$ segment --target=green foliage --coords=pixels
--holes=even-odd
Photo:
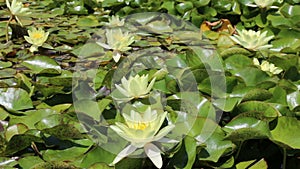
[[[0,2],[0,168],[91,168],[103,169],[116,168],[156,168],[148,158],[124,158],[114,166],[110,166],[116,156],[130,144],[109,127],[117,122],[122,124],[126,119],[121,113],[133,110],[143,112],[148,106],[160,112],[168,112],[161,128],[173,124],[175,128],[165,137],[179,142],[167,143],[158,141],[153,143],[162,151],[163,168],[254,168],[299,168],[300,136],[300,92],[300,61],[299,57],[300,45],[299,13],[300,5],[298,0],[278,0],[270,1],[248,0],[114,0],[65,0],[23,1],[17,5],[22,8],[12,13],[4,0]],[[140,91],[141,97],[127,96],[131,99],[116,100],[116,84],[120,85],[122,80],[135,75],[147,76],[148,81],[134,83],[129,90],[141,89],[138,83],[143,83],[146,91]],[[30,52],[30,44],[25,41],[29,27],[43,27],[49,34],[47,43],[40,47],[34,52]],[[232,34],[241,33],[243,29],[264,32],[264,37],[273,37],[266,39],[252,39],[255,49],[231,39]],[[273,74],[262,69],[263,61],[279,68],[283,71]],[[139,148],[133,155],[139,156],[142,152]],[[123,37],[128,35],[127,43],[122,43]],[[253,61],[254,57],[261,65],[256,65]],[[113,34],[116,27],[120,36]],[[113,15],[119,16],[122,20],[116,20]],[[148,90],[146,82],[152,82]],[[266,50],[256,50],[263,46]],[[240,37],[241,41],[250,39]],[[229,23],[223,20],[228,19]]]

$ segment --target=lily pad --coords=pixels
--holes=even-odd
[[[80,18],[77,23],[78,26],[89,27],[94,27],[99,26],[99,24],[98,19],[94,16],[90,15],[90,16]]]
[[[10,126],[6,129],[5,136],[6,140],[8,141],[15,135],[21,134],[25,133],[28,129],[29,128],[25,125],[21,123],[20,123]]]
[[[20,88],[6,88],[8,89],[1,88],[0,91],[0,105],[4,106],[6,109],[11,110],[15,110],[15,111],[27,109],[33,108],[32,102],[30,98],[28,93],[24,90]]]
[[[289,106],[291,110],[298,109],[300,105],[300,92],[298,91],[292,93],[288,95],[287,94],[287,98],[288,106]]]
[[[253,117],[261,120],[270,121],[274,120],[277,117],[281,115],[272,105],[264,102],[254,101],[247,101],[249,102],[245,102],[239,105],[238,104],[237,110],[239,113],[238,117],[239,116],[244,116]]]
[[[233,120],[223,127],[223,129],[227,134],[227,138],[234,141],[243,141],[251,139],[257,139],[268,138],[270,135],[269,127],[267,122],[263,121],[250,117],[240,117],[233,119]]]
[[[300,127],[300,123],[297,119],[292,117],[288,117],[282,116],[283,117],[279,117],[278,120],[276,127],[271,131],[271,135],[270,139],[277,144],[278,144],[283,147],[286,148],[300,149],[300,141],[296,138],[300,138],[300,131],[299,133]]]
[[[22,65],[32,70],[34,74],[35,73],[37,74],[42,73],[53,74],[57,74],[61,73],[61,68],[57,63],[57,62],[50,58],[46,56],[35,56],[35,57],[28,59],[23,62],[22,61]]]

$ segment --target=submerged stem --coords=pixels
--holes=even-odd
[[[286,148],[283,148],[283,167],[281,168],[286,169],[286,166],[287,154]]]
[[[240,153],[243,143],[243,141],[241,141],[239,146],[238,149],[237,154],[235,156],[235,161],[237,159]]]

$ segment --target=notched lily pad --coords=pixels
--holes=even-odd
[[[278,118],[278,122],[274,130],[271,131],[271,140],[283,147],[286,148],[300,149],[300,140],[299,142],[300,134],[300,123],[298,119],[291,117],[287,117],[283,116]]]

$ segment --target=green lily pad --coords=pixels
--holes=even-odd
[[[240,117],[233,119],[233,120],[223,127],[223,129],[227,134],[227,138],[233,141],[243,141],[251,139],[255,139],[268,138],[270,135],[269,127],[267,122],[259,120],[255,118],[251,117]]]
[[[110,164],[113,160],[115,157],[115,155],[105,150],[100,147],[94,147],[92,150],[87,153],[82,161],[81,166],[79,167],[84,167],[82,168],[88,167],[92,164],[96,163],[100,163],[102,162],[108,164]]]
[[[51,162],[47,162],[39,163],[31,167],[31,169],[39,169],[44,168],[42,169],[55,168],[61,168],[74,169],[78,169],[80,168],[76,167],[73,165],[66,162],[58,161],[53,161]]]
[[[190,11],[193,7],[193,3],[189,1],[185,2],[183,2],[176,5],[176,8],[178,12],[182,14],[188,11],[189,9]]]
[[[21,134],[25,133],[28,129],[29,128],[25,125],[21,123],[20,123],[10,126],[6,129],[5,136],[6,140],[8,141],[15,135]]]
[[[273,94],[272,96],[272,93],[267,90],[259,88],[255,88],[247,92],[245,96],[243,97],[243,101],[248,101],[253,100],[262,101],[272,98]]]
[[[74,139],[84,138],[83,137],[83,136],[79,130],[73,125],[69,124],[61,124],[54,127],[50,128],[48,128],[41,131],[48,134],[49,134],[63,140]]]
[[[213,104],[222,110],[228,112],[232,111],[234,108],[242,99],[237,97],[231,97],[233,98],[229,98],[223,99],[224,98],[217,99],[213,101]]]
[[[34,124],[46,117],[52,114],[57,113],[51,109],[39,109],[41,110],[36,110],[26,111],[25,114],[26,114],[25,116],[11,117],[10,122],[10,124],[14,124],[21,123],[25,124],[28,128],[29,129],[35,129],[35,128]]]
[[[270,78],[266,73],[256,68],[248,67],[246,67],[246,68],[233,71],[235,76],[242,78],[246,85],[249,86],[256,86],[256,85],[265,81],[268,81]]]
[[[182,144],[180,149],[176,153],[171,160],[168,165],[169,166],[173,168],[192,168],[194,162],[195,162],[197,154],[197,144],[196,140],[193,137],[187,136],[184,139],[183,144]]]
[[[154,21],[147,24],[146,24],[145,28],[150,31],[156,33],[160,34],[164,33],[168,33],[173,32],[173,30],[170,26],[168,22],[164,20],[160,20],[162,21]]]
[[[9,68],[4,68],[6,69],[2,69],[0,72],[0,79],[5,78],[10,78],[14,77],[16,73],[17,73],[15,69]]]
[[[286,3],[287,4],[285,4],[280,8],[280,12],[283,16],[287,17],[291,17],[300,15],[300,6],[296,5],[290,5]]]
[[[102,100],[98,103],[94,101],[88,100],[81,100],[74,102],[75,110],[77,113],[82,113],[91,117],[95,120],[100,121],[101,115],[104,110],[112,101],[112,100],[105,99],[103,100]]]
[[[0,167],[4,169],[13,169],[13,165],[14,166],[18,164],[17,159],[13,158],[15,157],[10,158],[6,157],[0,157]]]
[[[292,117],[288,117],[282,116],[283,117],[279,117],[278,120],[276,127],[271,131],[271,135],[270,139],[277,144],[278,144],[283,147],[286,148],[300,149],[300,142],[299,140],[300,136],[300,131],[299,133],[300,127],[300,123],[297,119]]]
[[[288,95],[287,94],[287,99],[288,105],[291,110],[297,109],[297,111],[300,105],[300,92],[298,91],[297,91],[292,93]]]
[[[31,168],[33,166],[44,162],[40,157],[36,156],[29,156],[22,158],[18,160],[18,164],[23,168]]]
[[[30,98],[28,93],[24,90],[19,88],[6,88],[8,89],[1,88],[0,91],[0,105],[4,106],[6,109],[11,110],[15,110],[15,111],[27,109],[33,108],[32,102]]]
[[[32,144],[32,142],[43,142],[42,139],[36,136],[29,134],[23,133],[25,134],[14,135],[10,140],[7,145],[6,149],[5,150],[5,154],[10,155],[14,154],[15,153],[24,149]]]
[[[241,162],[236,165],[236,169],[246,169],[244,168],[253,169],[267,169],[268,167],[267,162],[263,159],[262,159],[257,162],[255,162],[256,160],[247,161]]]
[[[73,147],[62,150],[53,150],[49,149],[41,152],[43,156],[44,160],[49,161],[74,161],[79,157],[84,155],[84,153],[90,148],[87,146],[79,146],[77,147]]]
[[[243,116],[252,117],[262,120],[271,121],[275,119],[277,117],[281,115],[272,105],[264,102],[254,101],[247,101],[249,102],[240,103],[242,104],[238,105],[237,109],[239,113],[239,116]]]
[[[202,135],[206,135],[204,134],[203,133],[196,137],[200,144],[201,143],[205,145],[206,146],[202,149],[200,151],[198,154],[199,159],[202,160],[207,161],[218,162],[218,161],[223,155],[233,151],[235,147],[235,145],[229,140],[225,140],[225,133],[221,132],[214,132],[208,139],[203,142],[201,142],[202,138]]]
[[[42,73],[49,74],[60,74],[61,72],[61,68],[57,63],[57,62],[50,58],[46,56],[35,56],[35,57],[28,59],[23,62],[22,61],[22,65],[32,70],[34,74],[35,73],[38,74]]]
[[[12,63],[10,62],[6,62],[0,61],[0,69],[7,68],[12,66]]]
[[[114,169],[114,167],[111,167],[104,163],[96,163],[87,168],[90,169]]]
[[[41,120],[35,124],[36,129],[41,130],[52,128],[56,126],[58,126],[62,124],[73,124],[76,122],[74,121],[69,117],[65,115],[59,114],[53,114],[51,115],[46,117]]]
[[[100,25],[100,23],[99,23],[97,18],[94,16],[90,15],[90,16],[80,18],[77,23],[78,26],[89,27],[95,27]]]
[[[234,54],[232,55],[225,60],[226,68],[229,70],[234,70],[247,67],[253,64],[252,60],[248,57],[242,54]]]

